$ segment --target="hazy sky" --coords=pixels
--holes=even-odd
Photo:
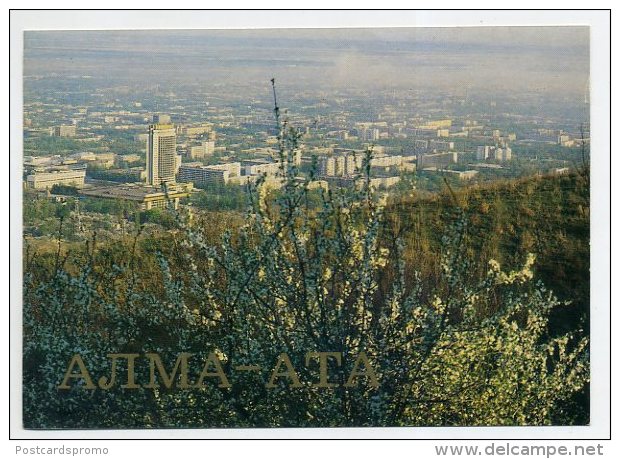
[[[383,88],[422,88],[432,86],[452,91],[465,87],[475,90],[502,91],[541,91],[572,95],[583,94],[588,83],[589,69],[589,29],[585,27],[463,27],[455,28],[325,29],[118,31],[91,31],[25,32],[24,75],[90,75],[112,81],[143,83],[197,82],[205,85],[231,82],[250,85],[264,82],[273,76],[300,87],[360,87],[372,90]]]

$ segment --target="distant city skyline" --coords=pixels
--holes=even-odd
[[[64,177],[36,175],[78,166],[88,168],[83,184],[88,189],[101,180],[117,183],[142,183],[148,187],[186,183],[203,189],[217,184],[244,186],[266,173],[277,187],[281,168],[278,162],[279,135],[274,117],[274,97],[277,93],[280,119],[299,129],[301,137],[293,162],[302,175],[311,173],[313,158],[317,158],[318,176],[333,187],[356,186],[364,153],[371,145],[374,157],[370,162],[375,186],[387,190],[400,182],[400,175],[418,172],[431,176],[448,169],[460,180],[482,180],[561,170],[589,139],[589,29],[584,27],[458,27],[452,28],[91,31],[25,32],[24,81],[24,131],[26,164],[34,182],[50,187],[67,183]],[[430,179],[424,187],[436,191],[438,181]]]

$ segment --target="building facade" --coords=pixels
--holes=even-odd
[[[170,208],[178,209],[180,199],[188,196],[187,186],[171,185],[166,191],[162,191],[153,187],[136,184],[122,184],[124,185],[108,186],[84,189],[80,193],[81,195],[100,199],[108,199],[129,201],[136,203],[141,210],[149,210],[157,208],[163,209]]]
[[[199,163],[182,164],[179,169],[179,175],[178,177],[180,182],[192,183],[199,188],[203,188],[211,184],[220,183],[227,184],[231,178],[240,177],[241,166],[239,162],[225,164],[205,166]]]
[[[75,125],[61,125],[59,126],[55,126],[52,130],[52,135],[58,137],[72,137],[76,136],[77,132],[77,126]]]
[[[62,170],[46,172],[42,172],[36,171],[32,174],[27,176],[27,183],[30,188],[40,190],[50,189],[54,185],[68,185],[82,187],[84,183],[86,171],[82,169],[83,170]]]
[[[173,124],[153,124],[149,126],[149,133],[146,158],[147,180],[148,185],[158,186],[163,183],[170,184],[175,184],[175,175],[177,168],[176,141],[176,131]]]

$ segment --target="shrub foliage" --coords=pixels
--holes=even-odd
[[[278,126],[284,188],[274,196],[260,182],[254,190],[244,223],[214,240],[209,223],[179,212],[164,241],[142,241],[138,227],[133,239],[116,246],[91,240],[83,250],[64,255],[60,249],[49,265],[38,265],[26,257],[24,288],[24,421],[29,428],[356,426],[537,425],[576,422],[580,417],[569,402],[587,386],[589,375],[588,338],[577,327],[565,333],[549,333],[551,313],[567,306],[534,277],[535,256],[529,251],[515,252],[521,266],[506,270],[493,258],[481,266],[467,248],[472,235],[470,215],[457,202],[445,207],[442,218],[448,222],[436,256],[438,263],[431,282],[405,254],[417,235],[400,231],[367,184],[355,193],[321,192],[319,202],[307,203],[313,180],[300,181],[292,159],[300,136],[284,121]],[[71,356],[80,354],[94,379],[112,374],[110,353],[157,353],[170,370],[182,352],[199,361],[210,354],[217,355],[229,384],[222,388],[217,377],[200,389],[181,389],[178,380],[170,387],[144,387],[149,380],[149,365],[136,365],[137,389],[121,388],[126,363],[118,362],[118,383],[107,390],[84,388],[84,381],[74,381],[69,390],[59,388]],[[306,359],[309,352],[340,353],[329,361],[328,387],[319,387],[318,360]],[[281,354],[287,354],[298,378],[281,377],[270,387],[270,376]],[[378,384],[366,372],[349,384],[359,354],[367,355]],[[188,369],[189,380],[196,381],[203,366],[197,363]],[[239,365],[258,365],[263,371],[235,372]],[[371,154],[364,159],[367,173]]]

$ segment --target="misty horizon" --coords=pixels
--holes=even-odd
[[[448,91],[495,92],[541,92],[583,101],[589,78],[589,29],[585,27],[458,27],[450,28],[223,30],[115,31],[25,31],[24,60],[24,78],[87,76],[108,84],[170,85],[197,84],[209,87],[225,84],[247,86],[262,84],[273,76],[293,91],[314,89],[413,90],[431,88]]]

